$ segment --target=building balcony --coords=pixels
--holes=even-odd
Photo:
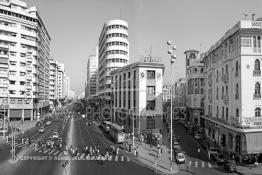
[[[253,52],[256,53],[261,53],[261,48],[253,48]]]
[[[224,100],[223,100],[225,104],[228,104],[229,102],[228,96],[225,96]]]
[[[31,81],[32,80],[32,76],[28,76],[30,75],[26,76],[26,80],[30,80]]]
[[[253,76],[261,76],[261,71],[259,70],[254,70],[253,72]]]
[[[7,78],[8,77],[8,73],[7,72],[5,73],[1,72],[3,73],[0,73],[0,77],[3,77]]]
[[[9,48],[8,44],[2,43],[0,43],[0,48],[6,50],[10,49]]]
[[[8,83],[0,83],[0,87],[8,87]]]
[[[261,100],[261,94],[253,94],[253,99],[256,100]]]
[[[4,58],[8,59],[8,54],[0,53],[0,58]]]
[[[27,90],[32,89],[32,85],[26,85],[26,89],[29,89]]]

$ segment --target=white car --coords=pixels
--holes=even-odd
[[[40,133],[44,133],[45,132],[45,128],[44,127],[40,127],[42,128],[38,128],[40,129],[38,130]]]
[[[196,134],[194,135],[195,139],[201,139],[202,138],[201,134]]]
[[[184,165],[185,161],[185,157],[184,153],[180,152],[179,151],[176,155],[176,160],[178,164],[181,163],[183,163]]]
[[[55,131],[53,134],[53,138],[58,138],[59,136],[58,132]]]
[[[51,121],[47,121],[46,124],[48,127],[51,123]]]

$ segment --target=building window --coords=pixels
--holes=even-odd
[[[10,81],[10,84],[15,85],[15,81]]]
[[[147,86],[147,95],[151,95],[155,94],[155,86]]]
[[[236,112],[236,117],[239,117],[239,109],[237,107]]]
[[[228,108],[226,108],[226,121],[228,121]]]
[[[258,82],[256,82],[255,87],[255,94],[260,94],[260,83]]]
[[[154,129],[155,127],[155,119],[151,116],[147,116],[146,125],[148,130],[149,129]]]
[[[239,87],[237,82],[236,86],[236,90],[235,99],[239,99]]]
[[[217,88],[216,98],[217,100],[219,96],[218,91],[218,86]]]
[[[22,104],[22,100],[20,98],[17,102],[17,104]]]
[[[222,118],[224,121],[224,107],[222,107]]]
[[[255,107],[255,117],[261,117],[261,108],[257,107],[256,109]]]
[[[146,110],[155,110],[155,100],[149,100],[147,101]]]
[[[155,71],[151,70],[147,70],[147,79],[155,79]]]
[[[260,66],[260,62],[257,58],[255,61],[254,67],[253,76],[260,76],[261,75]]]
[[[253,38],[249,37],[242,36],[241,39],[241,47],[252,47],[252,39]]]
[[[10,104],[15,104],[15,100],[13,99],[11,99],[10,102]]]

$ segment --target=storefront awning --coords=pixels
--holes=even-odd
[[[262,132],[258,132],[260,133],[247,133],[246,136],[247,152],[249,154],[262,153]]]

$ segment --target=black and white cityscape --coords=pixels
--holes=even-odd
[[[262,175],[262,103],[261,99],[262,31],[262,1],[206,0],[195,1],[153,0],[55,0],[51,1],[37,0],[0,0],[0,175],[129,175],[139,174],[144,175],[222,175],[226,174],[239,175]]]

